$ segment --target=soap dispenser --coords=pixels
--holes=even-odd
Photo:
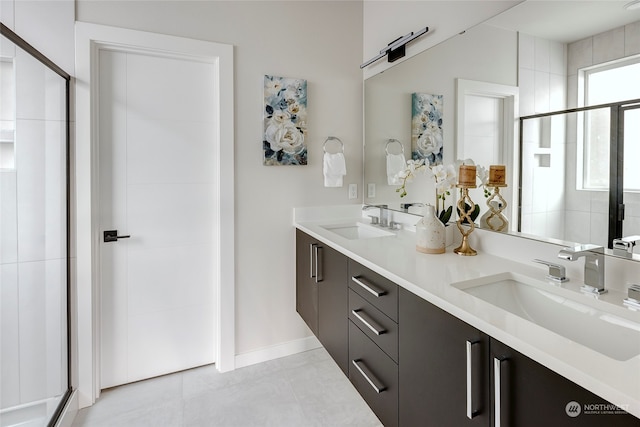
[[[440,254],[445,252],[446,240],[446,230],[444,225],[435,214],[434,206],[427,204],[425,207],[425,212],[424,216],[416,225],[416,236],[417,240],[416,245],[416,250],[423,253],[432,254]]]

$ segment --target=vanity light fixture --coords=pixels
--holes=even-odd
[[[640,9],[640,0],[634,0],[624,5],[624,9],[627,10],[635,10]]]
[[[387,55],[388,62],[393,62],[405,56],[405,45],[429,31],[428,26],[415,32],[412,32],[389,43],[388,46],[381,50],[378,55],[360,65],[360,69],[364,68]]]

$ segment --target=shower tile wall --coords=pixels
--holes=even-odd
[[[561,238],[564,234],[564,202],[565,124],[562,120],[539,120],[530,123],[524,128],[523,165],[523,185],[530,185],[535,181],[535,187],[522,189],[522,231],[530,234]],[[567,52],[564,44],[519,33],[519,65],[520,115],[524,116],[558,110],[566,108],[566,74]]]
[[[567,75],[568,85],[567,108],[573,108],[578,106],[578,69],[625,57],[640,54],[640,22],[637,22],[568,44],[567,48],[568,54]],[[594,191],[576,190],[576,162],[568,160],[565,185],[567,210],[565,216],[566,240],[577,241],[584,240],[584,230],[590,230],[590,236],[589,243],[607,245],[607,229],[601,225],[608,222],[608,193],[604,191]],[[640,234],[640,194],[626,192],[624,197],[627,208],[625,214],[625,234]],[[567,137],[567,159],[577,159],[577,138],[575,134],[576,126],[568,126],[569,131]]]
[[[0,409],[30,402],[61,394],[66,388],[66,229],[65,151],[59,142],[65,140],[64,84],[61,79],[27,54],[18,50],[15,60],[17,101],[16,106],[16,154],[15,169],[0,169],[0,276],[1,296],[0,319],[0,356],[2,363],[0,394]]]

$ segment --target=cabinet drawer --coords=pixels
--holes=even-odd
[[[398,324],[391,319],[351,289],[349,291],[349,319],[357,326],[389,356],[397,363],[398,361]]]
[[[398,365],[364,334],[359,328],[349,321],[349,379],[370,407],[386,427],[398,426]]]
[[[398,318],[398,286],[393,282],[352,260],[349,260],[349,287],[397,323]]]

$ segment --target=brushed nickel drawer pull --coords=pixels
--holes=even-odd
[[[379,336],[387,331],[381,327],[368,315],[360,309],[352,310],[352,314],[374,333]]]
[[[380,393],[386,389],[386,388],[371,372],[361,360],[357,359],[358,360],[352,360],[352,363],[360,373],[367,381],[377,393]]]
[[[474,386],[473,381],[473,347],[479,344],[478,340],[474,342],[466,341],[466,414],[468,419],[473,419],[475,415],[477,415],[478,411],[474,409],[473,400],[473,390]]]
[[[364,289],[375,296],[378,297],[382,296],[386,294],[386,291],[357,276],[352,276],[352,281],[356,283]]]

